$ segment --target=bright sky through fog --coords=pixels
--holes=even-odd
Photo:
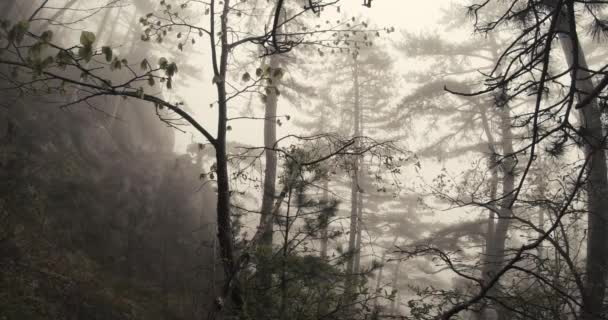
[[[371,8],[364,7],[361,0],[344,0],[342,5],[346,10],[359,13],[380,25],[388,25],[393,26],[398,30],[406,30],[412,32],[422,31],[426,29],[432,30],[437,23],[437,20],[440,16],[440,9],[449,5],[453,1],[449,0],[428,0],[424,1],[402,0],[373,0]]]
[[[437,31],[441,32],[443,27],[438,21],[442,15],[441,10],[450,6],[454,2],[450,0],[432,0],[422,1],[400,0],[373,0],[371,8],[364,7],[361,0],[341,0],[341,12],[349,16],[361,16],[372,25],[376,24],[379,28],[388,27],[394,27],[397,32],[389,34],[388,41],[401,41],[401,31],[416,33],[432,32]],[[201,83],[192,86],[187,90],[176,89],[188,102],[196,102],[196,106],[191,106],[200,121],[215,132],[215,110],[209,109],[209,104],[214,100],[215,92],[211,84],[211,69],[203,68],[203,72],[200,76]],[[229,133],[229,139],[252,145],[260,145],[262,141],[263,121],[240,121],[232,125],[233,131]],[[176,151],[182,152],[191,139],[191,134],[178,134],[177,138]],[[278,129],[278,136],[291,133],[293,128],[288,124]],[[280,115],[288,112],[283,104],[283,109],[279,111]],[[258,107],[255,111],[257,116],[263,115]],[[251,66],[253,71],[258,66]],[[201,67],[208,64],[200,63]],[[331,7],[328,11],[335,10]],[[205,63],[209,58],[205,57]]]

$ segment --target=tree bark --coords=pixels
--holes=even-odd
[[[355,262],[355,258],[357,249],[356,244],[356,240],[358,232],[358,200],[360,192],[359,189],[359,162],[360,160],[358,156],[354,156],[353,161],[353,165],[351,175],[351,201],[350,224],[349,242],[348,251],[348,256],[346,272],[347,276],[345,290],[346,295],[350,298],[353,294],[354,285],[356,277],[354,268]],[[354,127],[353,135],[356,139],[361,135],[360,128],[359,84],[358,71],[358,66],[356,58],[355,58],[353,66],[353,81],[354,103],[353,117]]]
[[[276,192],[277,162],[277,155],[274,149],[276,148],[277,112],[277,106],[278,98],[277,89],[280,83],[279,77],[272,78],[273,70],[279,67],[279,57],[276,55],[271,55],[269,63],[271,70],[270,74],[272,82],[267,85],[266,95],[264,129],[265,165],[262,205],[259,226],[261,234],[258,246],[263,249],[258,263],[257,282],[258,289],[261,290],[261,301],[262,306],[259,311],[265,312],[272,307],[272,293],[267,290],[272,287],[272,272],[269,266],[272,258],[273,236],[273,231],[275,216],[273,210],[275,206]]]
[[[321,233],[320,254],[320,258],[324,261],[326,261],[328,257],[328,240],[329,216],[327,212],[324,212],[321,223]],[[323,180],[324,182],[322,198],[322,202],[326,208],[329,206],[329,182],[327,178]]]
[[[265,162],[265,170],[262,205],[261,209],[260,228],[262,228],[262,234],[260,244],[270,246],[272,245],[274,217],[272,215],[272,211],[276,197],[277,156],[275,151],[271,149],[276,148],[277,112],[277,105],[278,99],[277,90],[280,83],[280,79],[273,79],[272,84],[268,85],[267,95],[265,109],[264,132]],[[279,67],[279,59],[277,55],[271,56],[269,65],[273,70]]]
[[[14,7],[15,3],[15,0],[7,0],[2,6],[2,12],[6,13],[8,18],[8,16],[13,16]]]
[[[383,277],[384,264],[386,260],[386,258],[387,250],[384,250],[381,257],[381,262],[380,260],[381,265],[378,271],[378,272],[375,289],[374,304],[374,309],[377,310],[379,306],[379,293],[381,290],[382,283]],[[395,237],[396,241],[397,237]]]
[[[136,228],[137,224],[137,213],[129,207],[128,217],[127,232],[126,260],[125,271],[126,277],[130,287],[132,282],[135,268],[134,267],[136,262],[135,255]]]
[[[216,154],[217,196],[217,211],[218,239],[225,280],[224,295],[229,295],[236,310],[241,311],[243,304],[243,300],[238,277],[239,270],[236,261],[230,209],[230,193],[227,152],[227,99],[225,82],[227,71],[227,63],[230,48],[227,37],[228,31],[227,24],[230,7],[230,0],[224,0],[220,23],[220,38],[221,50],[219,60],[216,60],[216,55],[212,54],[213,59],[218,101],[218,114],[217,137],[214,143]],[[211,15],[212,34],[214,34],[213,28],[214,24],[214,10],[215,0],[211,0]],[[211,40],[212,52],[215,53],[215,43]]]
[[[488,159],[488,168],[491,174],[490,181],[490,201],[495,201],[497,195],[498,179],[498,168],[499,164],[496,159],[497,155],[495,148],[496,144],[491,129],[490,120],[488,117],[485,109],[480,108],[482,123],[486,137],[488,141],[488,150],[489,154]],[[484,253],[484,257],[482,259],[482,278],[485,281],[489,280],[489,276],[491,272],[491,268],[489,256],[495,246],[494,244],[495,238],[495,213],[493,208],[489,209],[487,227],[488,229],[486,233]],[[478,319],[482,318],[484,311],[482,307],[477,316]]]
[[[479,107],[482,121],[482,125],[488,142],[488,169],[490,172],[490,200],[491,202],[495,201],[497,195],[498,179],[498,168],[499,164],[497,161],[496,143],[494,139],[490,123],[491,119],[489,119],[485,108]],[[495,213],[493,208],[488,210],[488,217],[486,239],[484,254],[488,254],[490,252],[494,238],[495,226]]]
[[[606,195],[608,190],[608,183],[605,151],[604,150],[604,134],[601,121],[601,114],[597,98],[593,98],[588,104],[580,109],[579,115],[582,125],[585,158],[590,159],[585,188],[587,193],[588,209],[588,232],[585,292],[583,294],[583,305],[581,309],[581,318],[585,320],[598,319],[602,310],[605,293],[605,286],[607,278],[608,260],[608,199]],[[578,101],[582,101],[594,90],[594,86],[591,75],[588,71],[588,67],[584,53],[579,43],[575,24],[573,3],[568,3],[569,12],[562,12],[559,17],[558,28],[558,37],[568,65],[574,74],[575,84]]]
[[[503,172],[501,184],[502,186],[502,192],[500,206],[498,209],[498,220],[492,233],[492,236],[486,244],[486,254],[482,277],[484,282],[492,279],[504,263],[505,257],[505,247],[507,235],[512,218],[513,213],[511,207],[514,197],[515,176],[514,173],[516,162],[513,156],[513,140],[511,126],[510,110],[508,105],[496,106],[501,108],[500,114],[501,146],[504,159],[501,162],[501,168]],[[494,306],[493,308],[501,318],[508,317],[508,312],[499,306]],[[497,283],[488,293],[494,297],[499,291]],[[488,316],[486,308],[482,308],[480,315],[482,319]],[[501,312],[497,312],[500,308]]]
[[[397,316],[399,312],[399,308],[398,304],[399,296],[398,290],[397,288],[399,283],[401,267],[401,260],[397,260],[395,266],[392,284],[393,289],[395,293],[391,302],[390,306],[390,310],[389,314],[395,316]]]
[[[359,274],[360,272],[361,253],[362,241],[362,229],[363,223],[362,225],[363,209],[363,194],[359,191],[358,197],[357,212],[358,210],[357,217],[357,235],[355,247],[354,267],[353,272],[355,274]]]

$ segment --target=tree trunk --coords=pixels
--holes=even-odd
[[[502,109],[500,112],[500,126],[502,137],[501,141],[502,151],[504,158],[501,162],[501,168],[503,172],[502,179],[502,191],[500,207],[498,210],[498,219],[493,234],[493,238],[487,246],[486,257],[482,278],[487,281],[493,278],[504,263],[505,257],[505,245],[508,231],[512,216],[511,204],[514,198],[513,190],[514,192],[515,177],[514,173],[516,162],[512,155],[513,153],[513,139],[511,129],[511,122],[509,105],[497,106]],[[499,306],[493,307],[502,317],[508,317],[508,312]],[[497,283],[489,292],[489,295],[496,296],[499,291]],[[480,312],[484,315],[484,309]],[[502,312],[498,312],[499,308]]]
[[[378,310],[379,306],[378,299],[380,296],[379,294],[381,290],[381,288],[383,277],[384,269],[384,265],[386,261],[386,256],[389,249],[389,248],[388,248],[383,251],[380,262],[381,266],[378,273],[378,276],[376,284],[374,302],[374,306],[375,310]],[[399,237],[398,235],[395,235],[393,239],[392,243],[390,247],[391,248],[393,248],[396,244]],[[410,205],[408,207],[408,213],[410,214],[414,214],[416,213],[411,211],[414,206]]]
[[[323,183],[323,187],[322,202],[325,207],[323,213],[321,214],[320,229],[321,227],[320,244],[320,257],[323,262],[328,262],[328,245],[329,237],[328,233],[329,223],[329,180],[326,176]],[[320,286],[320,300],[318,306],[317,317],[319,318],[323,317],[328,313],[329,305],[328,301],[327,296],[333,292],[333,288],[324,286]]]
[[[348,253],[347,267],[346,271],[347,275],[347,293],[352,293],[350,285],[352,285],[352,281],[354,270],[354,266],[356,247],[356,240],[358,224],[358,211],[357,207],[358,203],[358,160],[356,157],[353,161],[353,172],[351,178],[351,202],[350,227]]]
[[[491,119],[488,118],[486,109],[482,106],[479,107],[483,127],[488,143],[488,168],[491,174],[490,181],[490,201],[495,201],[497,193],[498,179],[498,168],[499,164],[497,160],[496,143],[493,136],[491,123]],[[489,209],[488,218],[485,248],[484,253],[486,255],[490,252],[494,238],[495,228],[495,213],[493,209]]]
[[[1,6],[2,12],[6,13],[6,17],[14,17],[13,13],[15,4],[15,0],[8,0]]]
[[[168,238],[167,231],[163,231],[162,241],[161,248],[161,285],[162,305],[163,319],[167,320],[170,316],[169,311],[169,279],[168,256]],[[168,214],[165,211],[163,214],[164,215]]]
[[[495,241],[496,227],[494,203],[497,197],[498,181],[498,170],[499,162],[497,161],[496,142],[493,135],[491,123],[491,119],[488,118],[486,109],[484,107],[480,107],[480,113],[484,130],[488,144],[488,168],[491,174],[490,181],[490,197],[489,199],[492,203],[491,208],[488,213],[487,230],[485,238],[485,245],[482,260],[482,264],[481,271],[483,281],[489,281],[491,278],[492,271],[495,266],[493,265],[490,256],[496,246]],[[475,319],[482,319],[487,318],[486,311],[486,307],[482,306],[474,315]]]
[[[64,15],[69,9],[76,4],[78,0],[72,0],[70,1],[64,5],[62,9],[57,11],[54,15],[48,18],[48,21],[45,22],[41,25],[40,30],[44,31],[50,26],[50,22],[55,21],[60,17]],[[56,35],[60,36],[62,34],[60,33]]]
[[[328,256],[328,240],[329,216],[328,212],[324,212],[322,217],[321,226],[321,235],[320,254],[320,258],[324,261],[326,261]],[[324,182],[322,199],[322,203],[326,206],[326,211],[329,204],[329,180],[325,177]]]
[[[358,210],[357,217],[357,235],[355,247],[354,267],[353,272],[356,275],[360,273],[361,252],[362,242],[362,232],[363,226],[362,222],[363,210],[363,195],[360,191],[358,195],[358,199],[357,210]]]
[[[397,260],[399,261],[396,261],[393,278],[392,285],[394,291],[393,298],[390,305],[390,310],[389,314],[393,316],[398,316],[399,310],[398,302],[399,298],[399,295],[397,287],[398,287],[400,277],[401,265],[402,260]]]
[[[383,277],[384,264],[386,260],[386,256],[387,250],[384,250],[381,257],[381,262],[380,260],[381,265],[378,271],[375,290],[374,293],[375,294],[374,299],[374,309],[378,311],[379,303],[379,294],[381,290],[382,283]]]
[[[264,128],[265,167],[261,213],[259,225],[261,236],[258,244],[263,253],[259,256],[257,278],[257,286],[261,293],[261,312],[267,312],[272,306],[272,294],[268,289],[272,287],[272,272],[269,267],[273,254],[272,250],[273,242],[273,229],[275,217],[273,212],[276,195],[277,159],[277,153],[272,149],[276,148],[277,112],[277,105],[278,97],[277,90],[280,83],[279,77],[272,78],[272,83],[267,85],[266,96]],[[271,55],[269,63],[271,70],[271,76],[273,70],[279,67],[279,57],[276,55]]]
[[[219,130],[216,149],[217,185],[217,208],[218,236],[220,247],[220,255],[224,269],[226,284],[225,293],[230,292],[236,306],[240,307],[242,303],[237,283],[237,267],[235,262],[234,243],[230,210],[230,193],[226,145],[226,111],[225,92],[223,84],[217,86],[223,88],[217,90],[221,92],[219,102],[220,113]]]
[[[538,272],[542,271],[541,270],[541,266],[542,266],[545,254],[544,246],[540,243],[537,248],[538,260]],[[542,230],[544,230],[545,219],[544,214],[544,209],[541,205],[539,208],[538,217],[538,228]],[[539,232],[538,237],[542,236],[541,232],[540,234]]]
[[[346,272],[347,276],[345,292],[349,299],[351,299],[353,292],[353,286],[355,282],[356,276],[354,273],[355,258],[357,249],[356,244],[356,240],[358,232],[358,199],[360,194],[359,189],[359,162],[360,160],[358,156],[354,156],[353,161],[353,165],[351,175],[351,202],[350,225],[348,256]],[[353,114],[354,130],[353,134],[355,139],[361,135],[360,128],[360,121],[359,90],[358,67],[356,57],[353,66],[353,75],[354,107]]]
[[[585,188],[587,193],[588,209],[588,231],[585,292],[583,294],[583,304],[581,310],[581,316],[583,320],[598,319],[603,308],[608,267],[608,199],[607,195],[608,187],[606,157],[603,147],[604,134],[601,121],[601,114],[597,98],[591,100],[589,104],[580,109],[579,115],[584,133],[584,150],[585,156],[590,162]],[[575,84],[579,101],[585,99],[589,93],[593,91],[594,87],[584,53],[578,41],[575,23],[571,18],[573,14],[573,4],[569,3],[569,12],[562,12],[559,17],[558,32],[560,43],[568,65],[575,73]]]
[[[229,52],[229,45],[227,36],[228,32],[227,24],[228,20],[228,13],[230,9],[230,0],[224,0],[222,12],[220,19],[221,27],[220,37],[221,47],[221,51],[219,61],[214,60],[214,65],[215,77],[220,78],[216,82],[217,95],[218,99],[218,114],[217,137],[214,144],[216,155],[217,191],[217,211],[218,239],[220,250],[220,256],[224,271],[224,295],[230,295],[230,298],[236,310],[241,311],[243,304],[243,300],[238,277],[239,270],[236,261],[230,209],[230,193],[227,152],[226,146],[227,140],[227,102],[225,78],[226,78],[227,64]],[[211,8],[212,26],[214,23],[213,18],[215,1],[211,0]],[[214,42],[210,45],[215,46]]]
[[[133,278],[134,272],[134,267],[136,262],[135,255],[135,246],[136,234],[135,236],[137,221],[137,213],[129,207],[128,217],[127,230],[126,262],[125,271],[127,280],[130,287]]]
[[[495,213],[493,210],[489,210],[488,217],[486,240],[485,252],[486,256],[492,250],[495,233],[496,226],[495,225]],[[490,200],[495,201],[497,195],[498,179],[497,164],[494,156],[490,160],[491,171],[490,192]]]
[[[280,315],[280,319],[286,319],[287,315],[288,293],[288,288],[287,284],[288,280],[287,275],[287,259],[289,252],[289,236],[291,224],[290,217],[290,205],[291,201],[292,189],[290,188],[288,192],[289,194],[287,202],[286,218],[285,223],[285,229],[283,241],[282,256],[281,284],[281,296]],[[266,309],[266,315],[273,309]]]
[[[265,166],[264,187],[261,211],[260,226],[262,233],[260,245],[272,246],[274,216],[273,218],[272,214],[276,193],[277,159],[276,151],[270,149],[276,148],[277,112],[277,108],[278,96],[277,91],[280,84],[280,78],[272,78],[272,83],[267,86],[266,95],[264,130],[264,134],[265,160],[266,160]],[[269,63],[271,70],[279,69],[279,57],[276,55],[271,55]]]

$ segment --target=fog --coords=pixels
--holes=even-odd
[[[0,5],[0,320],[27,319],[320,319],[575,319],[592,320],[608,318],[608,169],[605,155],[608,93],[608,10],[603,1],[545,0],[453,0],[419,2],[379,0],[1,0]]]

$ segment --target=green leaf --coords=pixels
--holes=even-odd
[[[273,69],[272,76],[273,78],[280,79],[282,78],[284,73],[283,72],[282,68],[275,68],[277,69]]]
[[[111,65],[111,70],[120,70],[122,68],[122,64],[120,60],[118,58],[114,58],[114,59]]]
[[[148,69],[149,63],[147,60],[148,59],[143,59],[140,64],[140,68],[144,71],[146,71]]]
[[[41,52],[43,47],[43,43],[42,42],[38,42],[29,48],[29,56],[30,58],[35,60],[40,58]]]
[[[162,57],[160,58],[158,63],[161,69],[166,69],[168,64],[168,60],[166,58]]]
[[[178,72],[178,68],[175,62],[171,62],[173,63],[168,64],[166,68],[166,73],[168,77],[172,77]]]
[[[58,52],[58,53],[55,60],[60,68],[65,69],[65,66],[71,62],[72,61],[72,57],[67,51],[63,50],[62,50]]]
[[[10,42],[14,42],[18,44],[20,44],[23,40],[25,36],[25,35],[29,29],[29,22],[27,21],[20,21],[19,23],[15,24],[9,32],[8,38]]]
[[[42,62],[41,64],[43,68],[47,68],[49,66],[54,63],[55,60],[53,56],[47,56]]]
[[[50,42],[52,40],[53,36],[53,32],[50,30],[46,30],[48,31],[43,32],[40,37],[42,41],[46,42]]]
[[[148,82],[149,86],[153,86],[155,85],[155,81],[152,75],[150,75],[148,79]]]
[[[79,47],[78,53],[79,57],[83,59],[87,62],[89,62],[91,59],[93,55],[92,47],[90,46]]]
[[[84,46],[92,46],[96,39],[96,37],[94,33],[87,31],[82,31],[80,38],[80,43]]]
[[[113,57],[113,53],[112,49],[108,46],[104,46],[103,48],[102,46],[102,52],[105,56],[105,58],[107,62],[111,62]]]
[[[247,72],[246,72],[242,75],[242,79],[240,79],[244,82],[247,82],[251,80],[251,77],[249,73]]]

